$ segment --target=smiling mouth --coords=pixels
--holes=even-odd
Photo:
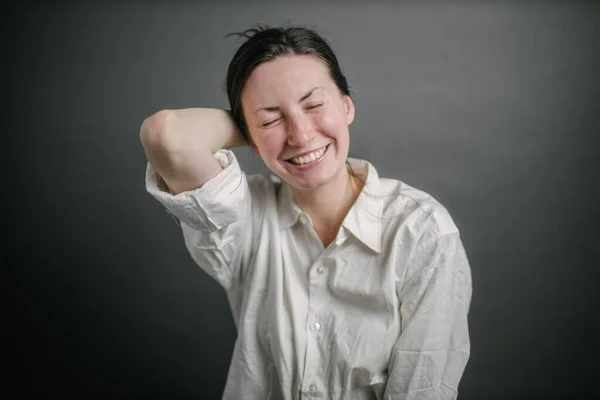
[[[329,144],[321,148],[303,156],[296,157],[286,160],[291,163],[297,165],[304,165],[321,159],[327,150],[329,146]]]

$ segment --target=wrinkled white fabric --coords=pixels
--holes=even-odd
[[[241,170],[233,152],[221,149],[216,156],[224,169],[201,188],[173,195],[168,192],[162,180],[148,162],[146,173],[146,189],[180,220],[185,244],[195,262],[222,286],[227,293],[238,334],[222,399],[242,400],[293,399],[456,399],[459,383],[470,354],[470,344],[467,317],[472,294],[471,272],[458,229],[446,209],[431,196],[398,180],[380,178],[372,163],[349,158],[352,168],[366,179],[362,192],[344,220],[335,240],[325,249],[312,227],[310,217],[294,203],[289,185],[272,174],[246,176]]]

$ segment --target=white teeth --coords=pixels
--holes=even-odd
[[[297,157],[292,158],[291,161],[296,164],[300,164],[299,165],[314,161],[322,156],[325,150],[325,147],[322,148],[311,153],[305,156]]]

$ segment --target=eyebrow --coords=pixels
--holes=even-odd
[[[314,87],[301,97],[298,101],[298,103],[300,103],[309,98],[316,90],[320,89],[324,90],[324,88],[322,87]],[[269,107],[265,107],[259,108],[253,113],[255,114],[262,110],[271,111],[269,112],[279,111],[281,107],[277,106],[271,106]]]

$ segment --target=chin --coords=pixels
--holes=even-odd
[[[329,182],[334,181],[344,164],[342,164],[337,166],[337,168],[328,170],[302,177],[295,176],[288,173],[282,178],[293,187],[299,190],[310,191],[318,189],[328,184]]]
[[[294,188],[303,191],[312,191],[318,189],[326,184],[328,182],[297,182],[294,180],[286,180],[288,184]]]

